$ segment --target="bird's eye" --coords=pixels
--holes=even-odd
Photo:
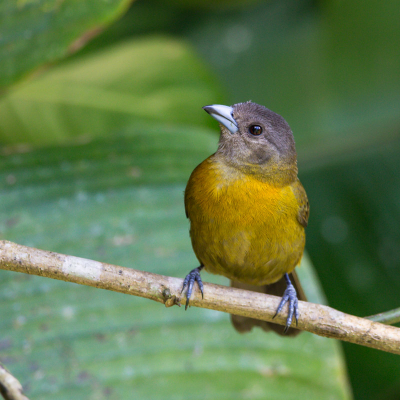
[[[257,136],[261,135],[261,134],[263,131],[262,127],[258,125],[253,125],[249,127],[249,131],[252,135]]]

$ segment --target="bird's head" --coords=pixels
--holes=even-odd
[[[297,157],[293,135],[291,130],[284,118],[261,105],[250,102],[236,104],[232,106],[214,105],[203,107],[205,111],[220,122],[221,134],[217,154],[221,155],[227,163],[235,167],[257,175],[261,175],[274,180],[294,180],[297,176]]]

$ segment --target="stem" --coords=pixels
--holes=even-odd
[[[86,259],[31,248],[6,241],[0,241],[0,269],[26,273],[100,288],[147,298],[164,304],[168,307],[179,304],[186,299],[185,294],[180,294],[183,280],[108,264]],[[342,340],[396,354],[400,354],[400,328],[349,315],[326,306],[299,301],[300,316],[297,328],[311,332],[318,335]],[[273,318],[281,298],[275,296],[207,283],[204,286],[204,300],[197,286],[193,293],[190,302],[192,306],[216,310],[267,321],[285,325],[286,321],[285,312]]]
[[[396,309],[366,317],[365,318],[370,320],[373,321],[383,323],[389,325],[391,325],[400,322],[400,308],[396,308]]]
[[[28,398],[23,395],[23,390],[22,386],[18,380],[0,363],[0,392],[5,400],[28,400]]]

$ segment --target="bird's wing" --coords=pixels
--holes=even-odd
[[[191,189],[191,179],[189,179],[189,181],[185,190],[184,195],[184,200],[185,212],[186,218],[190,219],[189,212],[189,206],[190,200],[189,200]]]
[[[185,206],[185,210],[186,218],[190,218],[189,217],[186,205]]]
[[[309,215],[309,211],[310,207],[306,192],[299,180],[297,179],[291,186],[293,192],[297,201],[299,209],[298,208],[298,213],[297,217],[298,221],[303,227],[307,227],[308,223]]]

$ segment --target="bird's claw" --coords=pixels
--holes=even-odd
[[[287,287],[284,293],[280,303],[273,318],[275,318],[279,313],[288,301],[288,315],[286,323],[284,330],[285,335],[292,323],[293,318],[294,316],[296,323],[296,327],[298,324],[299,313],[298,308],[298,300],[296,291],[289,278],[288,274],[285,274],[285,278],[287,283]]]
[[[183,282],[183,285],[181,294],[186,287],[187,286],[188,287],[186,295],[186,302],[185,309],[186,311],[189,305],[189,301],[192,293],[193,287],[195,281],[197,282],[202,295],[202,298],[204,298],[204,294],[203,290],[204,288],[200,274],[200,272],[203,267],[203,265],[192,270],[185,278]]]

